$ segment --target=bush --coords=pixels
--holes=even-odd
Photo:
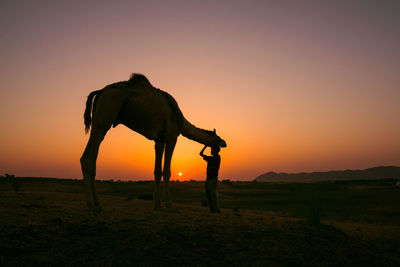
[[[14,179],[15,177],[15,175],[11,175],[6,173],[5,175],[5,179],[10,180]]]
[[[229,180],[231,179],[224,179],[226,180],[222,180],[221,183],[224,184],[231,184],[233,183]]]

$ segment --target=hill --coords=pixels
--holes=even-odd
[[[319,181],[342,180],[359,180],[382,179],[400,179],[400,167],[392,166],[381,166],[379,167],[375,167],[362,170],[342,170],[338,171],[318,172],[304,173],[306,172],[298,173],[284,173],[286,172],[278,173],[272,171],[265,173],[253,179],[258,182],[314,182]]]

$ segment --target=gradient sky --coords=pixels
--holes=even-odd
[[[133,1],[2,1],[0,5],[0,125],[0,174],[11,173],[20,176],[37,176],[71,178],[81,178],[79,160],[88,138],[84,133],[83,114],[86,98],[90,91],[101,89],[108,84],[129,78],[131,72],[145,73],[153,85],[173,95],[187,119],[201,128],[214,129],[226,140],[228,147],[222,150],[221,179],[247,180],[270,170],[292,172],[363,168],[379,165],[400,165],[400,1]],[[153,179],[154,143],[120,125],[108,133],[100,148],[97,174],[99,179]],[[182,179],[204,179],[206,164],[198,154],[203,146],[180,136],[172,162],[172,179],[177,179],[178,171],[183,173]]]

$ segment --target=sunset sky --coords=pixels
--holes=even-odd
[[[152,1],[6,1],[0,1],[0,55],[0,175],[7,173],[23,176],[81,178],[79,159],[89,137],[84,133],[83,114],[87,94],[111,83],[128,79],[132,72],[144,73],[153,85],[170,93],[177,101],[186,118],[198,127],[211,130],[215,128],[228,145],[221,153],[220,179],[249,180],[267,171],[282,171],[293,172],[367,168],[379,165],[400,165],[400,1]],[[108,132],[101,146],[97,166],[97,179],[153,179],[154,143],[121,125]],[[204,180],[206,164],[198,154],[203,146],[182,136],[178,140],[172,163],[172,179],[193,179]]]

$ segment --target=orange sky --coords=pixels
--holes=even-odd
[[[248,180],[266,171],[320,171],[333,169],[366,168],[378,165],[400,165],[400,51],[400,4],[396,1],[335,1],[331,3],[287,1],[187,1],[104,1],[79,3],[42,1],[2,1],[0,60],[0,174],[11,173],[20,176],[35,176],[81,178],[79,161],[88,137],[84,133],[83,114],[87,93],[114,82],[128,79],[131,72],[145,73],[153,85],[174,95],[187,120],[200,127],[211,130],[215,127],[219,135],[226,140],[228,147],[222,150],[221,179]],[[100,149],[97,174],[99,179],[152,179],[154,160],[154,143],[120,125],[108,133]],[[172,162],[172,179],[178,179],[178,173],[183,172],[182,179],[204,179],[206,164],[198,154],[203,146],[180,136]]]

